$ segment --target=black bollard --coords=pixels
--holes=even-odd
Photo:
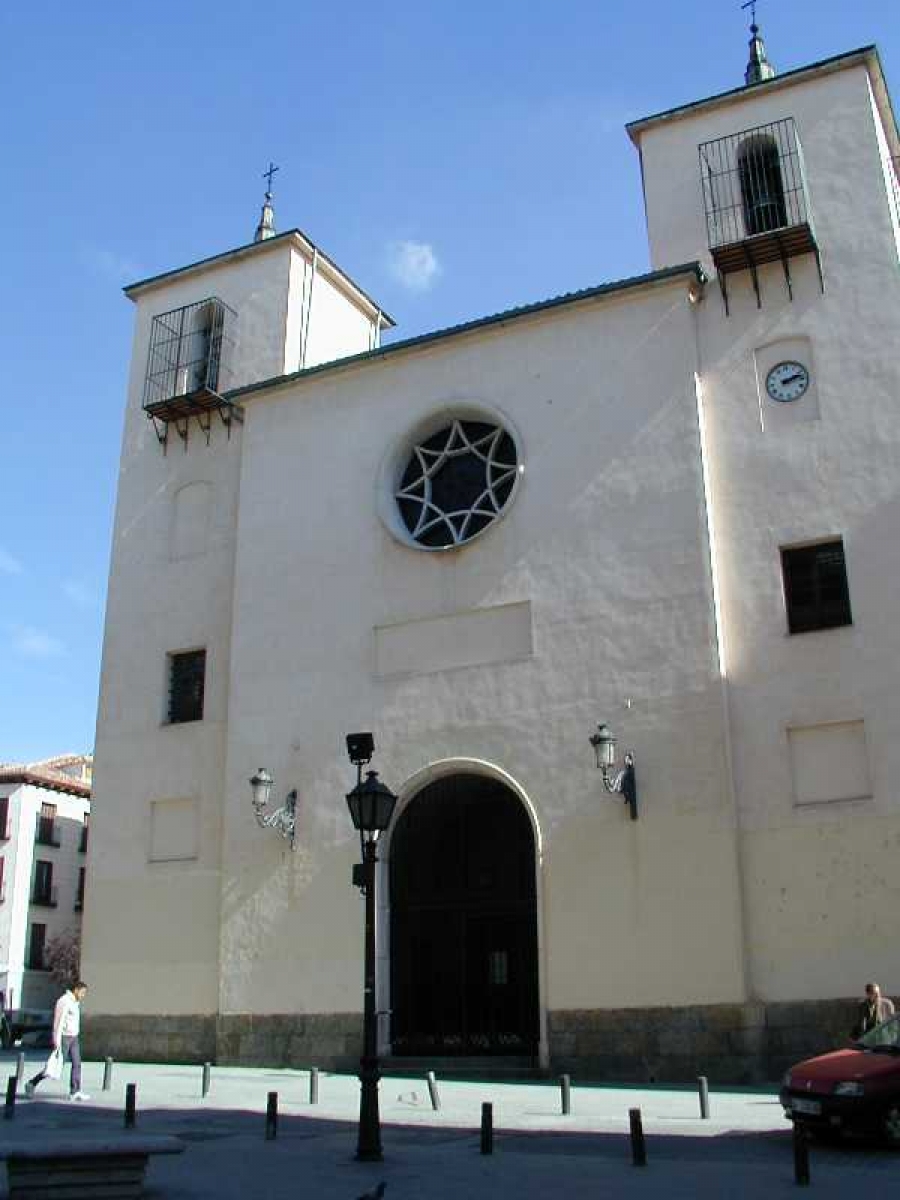
[[[435,1112],[441,1108],[440,1099],[435,1074],[433,1071],[429,1071],[426,1077],[432,1108]]]
[[[113,1068],[113,1058],[107,1057],[105,1060],[102,1087],[103,1092],[111,1089]]]
[[[561,1109],[562,1115],[569,1115],[571,1112],[571,1080],[569,1074],[564,1074],[560,1076],[561,1101]]]
[[[709,1102],[708,1079],[703,1075],[698,1078],[698,1085],[700,1109],[700,1115],[702,1119],[709,1119]]]
[[[23,1052],[19,1052],[17,1056],[17,1061],[16,1074],[17,1084],[21,1084],[25,1072],[26,1060],[25,1054]]]
[[[134,1128],[136,1123],[136,1096],[137,1086],[134,1082],[126,1085],[126,1095],[124,1117],[124,1124],[125,1128]]]
[[[312,1105],[318,1104],[319,1090],[319,1069],[315,1067],[310,1069],[309,1090],[309,1103]]]
[[[638,1107],[629,1110],[630,1127],[633,1161],[633,1166],[645,1166],[647,1161],[646,1156],[646,1149],[642,1124],[641,1111]]]
[[[17,1079],[14,1074],[8,1077],[5,1101],[4,1120],[12,1120],[14,1117],[17,1086]]]
[[[481,1124],[480,1151],[482,1155],[489,1155],[493,1153],[493,1124],[492,1103],[484,1102],[481,1107]]]
[[[203,1064],[201,1094],[204,1099],[207,1095],[210,1088],[211,1064],[207,1062]]]
[[[793,1147],[795,1178],[795,1184],[802,1186],[808,1186],[810,1182],[809,1151],[806,1131],[795,1122],[793,1126]]]
[[[265,1128],[265,1140],[274,1140],[277,1134],[278,1108],[278,1092],[268,1092]]]

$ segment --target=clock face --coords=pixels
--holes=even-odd
[[[774,366],[768,373],[766,377],[766,390],[771,399],[778,402],[790,402],[800,399],[808,389],[810,381],[809,371],[801,364],[795,361],[784,361]]]

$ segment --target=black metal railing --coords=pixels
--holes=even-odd
[[[58,847],[60,846],[60,840],[58,827],[56,819],[38,816],[35,837],[36,843],[43,845]]]
[[[698,147],[709,247],[713,249],[779,230],[810,224],[810,215],[801,148],[793,118],[786,118],[703,143]]]
[[[188,415],[198,408],[216,407],[209,402],[214,399],[222,403],[222,394],[231,387],[235,312],[219,298],[211,297],[157,316],[152,321],[142,407],[150,414],[162,417]]]

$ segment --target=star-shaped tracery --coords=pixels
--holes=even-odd
[[[517,451],[512,437],[500,427],[488,423],[457,420],[414,447],[395,496],[404,522],[412,537],[422,545],[436,548],[456,546],[468,541],[498,517],[509,499],[518,473]]]

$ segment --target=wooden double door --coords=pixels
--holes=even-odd
[[[392,1051],[396,1055],[535,1055],[538,1043],[538,988],[534,834],[522,802],[499,781],[473,774],[456,774],[431,783],[411,801],[398,820],[391,842],[390,866]]]

